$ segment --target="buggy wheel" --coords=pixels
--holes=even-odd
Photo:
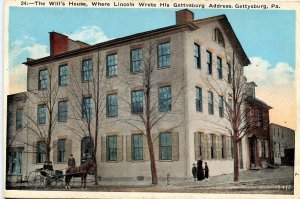
[[[43,187],[44,185],[44,178],[40,173],[40,172],[35,170],[35,171],[30,172],[30,174],[28,176],[28,187],[32,189],[37,189],[35,188]]]

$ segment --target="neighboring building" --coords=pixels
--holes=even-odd
[[[271,156],[271,160],[272,158],[274,164],[277,165],[290,165],[294,166],[295,146],[295,131],[289,128],[275,124],[271,123],[270,126]]]
[[[26,160],[27,153],[25,153],[26,145],[25,146],[26,140],[26,124],[26,118],[24,114],[27,97],[25,92],[20,93],[7,96],[8,107],[7,108],[7,135],[6,144],[7,142],[6,149],[6,166],[7,180],[11,182],[20,182],[22,179],[22,175],[24,176],[27,165],[22,163]]]
[[[143,94],[138,85],[130,87],[124,84],[124,79],[129,80],[137,79],[142,69],[143,53],[147,53],[147,46],[151,40],[155,42],[154,58],[158,61],[154,67],[155,78],[163,80],[155,88],[153,95],[158,103],[157,111],[170,113],[171,117],[166,117],[152,129],[154,142],[154,148],[158,171],[158,177],[165,178],[169,173],[172,178],[186,178],[191,176],[192,164],[201,157],[208,162],[211,175],[219,175],[233,172],[233,148],[229,132],[219,126],[231,127],[224,115],[225,101],[231,100],[230,95],[217,93],[208,85],[207,80],[218,83],[218,88],[228,91],[228,82],[232,60],[228,60],[227,52],[235,54],[239,70],[250,63],[226,16],[222,15],[203,19],[195,20],[192,12],[188,10],[176,11],[176,25],[171,26],[116,39],[90,46],[75,45],[76,49],[69,47],[71,42],[68,37],[55,32],[50,32],[50,56],[35,60],[30,59],[25,63],[28,67],[27,82],[28,98],[28,115],[33,116],[37,128],[44,131],[49,121],[49,117],[46,113],[48,99],[37,99],[33,93],[42,93],[50,90],[51,84],[56,86],[61,91],[53,108],[57,121],[52,135],[50,159],[54,161],[54,169],[66,169],[66,158],[72,153],[78,165],[83,155],[89,156],[92,154],[90,140],[95,138],[77,134],[75,127],[81,125],[83,120],[89,120],[93,111],[92,100],[97,92],[105,92],[106,102],[104,106],[105,113],[103,122],[99,134],[97,162],[99,174],[102,179],[110,178],[142,179],[151,177],[148,148],[145,136],[136,128],[121,121],[123,118],[135,120],[136,114],[143,111]],[[41,167],[45,158],[43,141],[35,136],[32,130],[34,124],[30,122],[27,134],[30,144],[23,146],[30,152],[26,160],[22,163],[32,170]],[[94,93],[88,93],[88,82],[94,80],[97,65],[104,71],[103,84],[108,86]],[[243,168],[246,169],[248,151],[246,139],[242,139],[240,146]],[[82,86],[83,93],[78,99],[73,98],[71,94],[76,83]],[[175,85],[164,79],[167,75],[178,81]],[[171,106],[175,93],[179,93],[175,105]],[[72,120],[78,112],[80,116],[78,120]],[[23,178],[28,175],[28,171],[22,172]],[[74,106],[78,101],[83,105]],[[178,92],[182,87],[184,92]],[[125,111],[126,106],[130,111]],[[138,128],[143,128],[137,123]]]
[[[251,83],[247,83],[246,88],[247,97],[246,102],[247,126],[247,135],[249,151],[249,157],[250,169],[263,168],[267,167],[270,162],[270,151],[269,120],[269,110],[272,108],[264,102],[256,98],[255,93],[255,88],[257,85],[253,82],[249,82]]]

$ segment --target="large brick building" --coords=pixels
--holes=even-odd
[[[172,178],[181,178],[190,177],[192,164],[201,157],[206,161],[210,167],[211,175],[218,175],[233,172],[233,154],[230,135],[226,128],[221,129],[220,125],[230,127],[229,123],[224,117],[225,101],[230,100],[230,91],[227,79],[231,74],[230,61],[226,53],[234,53],[240,70],[250,63],[226,16],[222,15],[208,18],[195,20],[192,12],[188,10],[176,11],[176,24],[171,26],[132,35],[89,46],[82,42],[70,40],[67,36],[54,32],[50,32],[50,56],[34,60],[29,58],[25,64],[28,66],[27,95],[28,100],[25,102],[23,120],[25,133],[17,138],[23,140],[22,151],[22,169],[19,174],[24,179],[30,171],[41,166],[45,160],[46,156],[43,149],[45,145],[36,132],[42,133],[49,132],[49,121],[53,122],[51,133],[50,158],[54,163],[55,169],[65,169],[68,156],[72,153],[78,165],[83,155],[88,156],[92,154],[90,139],[95,140],[95,135],[90,135],[83,129],[95,111],[93,103],[97,94],[103,95],[102,120],[98,135],[97,161],[99,178],[108,178],[145,179],[151,176],[148,149],[143,127],[140,123],[136,122],[134,126],[128,124],[128,120],[137,120],[137,113],[142,112],[144,106],[143,93],[139,84],[128,84],[132,80],[138,80],[143,72],[144,57],[148,55],[155,63],[153,74],[157,82],[153,87],[154,91],[152,95],[156,105],[155,113],[166,113],[163,120],[159,120],[152,130],[154,142],[154,148],[158,171],[158,177],[166,177],[168,173]],[[247,140],[243,138],[240,146],[243,168],[249,168]],[[90,87],[90,82],[101,76],[101,87]],[[18,110],[15,105],[8,108],[13,112]],[[220,88],[220,92],[215,91],[214,86]],[[49,115],[49,108],[53,114]],[[149,53],[154,46],[154,50]]]

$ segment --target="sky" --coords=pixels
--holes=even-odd
[[[29,8],[11,7],[9,11],[9,94],[26,90],[26,67],[21,63],[25,62],[27,57],[35,59],[49,55],[49,32],[54,31],[68,35],[71,39],[84,41],[90,44],[94,44],[108,40],[175,24],[175,9],[138,9],[130,8],[126,9],[112,8],[99,9],[89,8]],[[296,123],[295,67],[295,11],[273,10],[243,10],[191,9],[194,13],[194,18],[197,19],[218,15],[225,14],[251,62],[251,65],[245,67],[245,75],[248,81],[254,81],[258,86],[256,89],[256,96],[267,103],[273,108],[270,112],[270,121],[285,126],[295,129]]]

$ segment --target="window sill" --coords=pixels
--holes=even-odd
[[[82,83],[88,83],[94,81],[92,79],[90,80],[81,80]]]
[[[118,163],[117,159],[116,161],[107,160],[106,163]]]
[[[68,122],[66,121],[58,121],[58,123],[62,123],[63,124]]]
[[[133,163],[142,163],[146,161],[147,160],[132,160]]]
[[[141,71],[137,71],[137,72],[130,71],[131,76],[132,75],[139,74],[144,72],[142,69]]]
[[[65,85],[59,85],[59,87],[65,87],[69,85],[67,84]]]
[[[157,66],[157,70],[161,70],[171,68],[171,65],[167,65],[169,66]]]
[[[159,162],[173,162],[173,160],[159,160]]]
[[[67,164],[67,162],[65,161],[63,162],[58,162],[55,164]]]
[[[109,79],[118,77],[118,75],[113,75],[109,76],[106,76],[107,79]]]
[[[106,118],[113,118],[111,119],[116,118],[118,117],[118,115],[114,116],[108,116],[107,114]]]

